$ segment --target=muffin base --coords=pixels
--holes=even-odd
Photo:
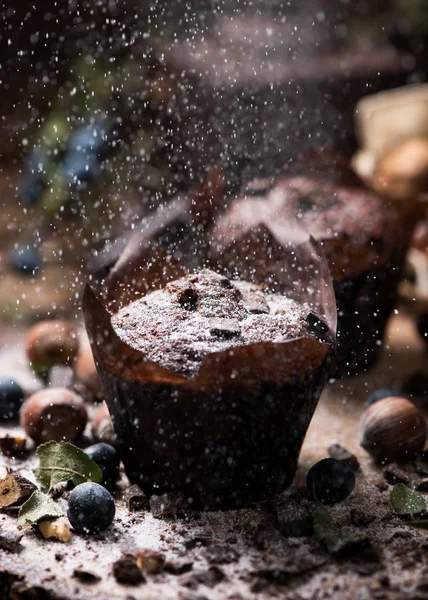
[[[168,492],[181,492],[193,507],[206,509],[219,508],[238,508],[280,492],[292,483],[301,446],[327,376],[328,357],[317,371],[302,375],[297,381],[282,383],[263,382],[256,390],[232,382],[211,392],[166,384],[128,381],[103,371],[101,375],[127,474],[131,482],[136,483],[148,494],[160,494]]]

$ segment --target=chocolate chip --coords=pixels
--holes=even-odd
[[[165,291],[171,294],[174,298],[180,305],[184,309],[190,311],[196,310],[198,301],[198,294],[196,289],[194,285],[188,281],[184,280],[180,280],[168,283],[165,287]]]
[[[0,549],[12,553],[18,553],[24,548],[21,544],[21,540],[23,536],[22,534],[8,533],[0,533]]]
[[[376,516],[365,511],[357,509],[351,509],[351,513],[350,515],[352,524],[358,527],[365,527],[372,523],[376,518]]]
[[[292,578],[292,574],[288,570],[279,568],[277,569],[265,568],[267,569],[261,569],[255,573],[256,576],[266,581],[274,583],[278,585],[285,585],[289,583]]]
[[[239,323],[236,319],[220,318],[214,318],[210,320],[210,333],[214,336],[228,339],[240,335],[241,329]]]
[[[315,205],[314,201],[312,197],[308,195],[303,194],[298,196],[298,204],[299,210],[303,213],[311,211],[314,207]]]
[[[113,563],[113,574],[116,580],[120,583],[130,585],[138,585],[146,581],[137,565],[135,557],[128,555],[122,557]]]
[[[232,283],[227,277],[209,269],[202,269],[199,273],[194,276],[189,278],[188,281],[192,282],[207,280],[210,282],[219,284],[226,289],[229,289],[233,287]]]
[[[185,503],[183,495],[178,492],[176,493],[170,493],[159,496],[153,495],[150,499],[150,508],[154,517],[159,519],[166,518],[176,518],[184,516]]]
[[[82,569],[76,568],[73,572],[73,577],[77,579],[82,583],[87,584],[93,584],[97,583],[101,581],[101,577],[89,571],[84,570]]]
[[[382,469],[385,480],[392,485],[400,483],[406,484],[410,482],[410,477],[408,473],[407,473],[396,464],[392,463],[386,466]]]
[[[211,542],[211,537],[205,536],[194,536],[194,537],[184,540],[183,544],[184,544],[185,548],[189,550],[194,548],[197,547],[206,546],[210,544]]]
[[[319,336],[323,335],[327,333],[329,329],[326,323],[318,316],[314,312],[309,312],[305,318],[311,332]]]
[[[172,561],[168,561],[164,566],[164,571],[174,575],[181,575],[186,573],[192,570],[193,566],[193,562],[188,561],[179,559]]]
[[[194,589],[200,585],[204,585],[211,588],[215,587],[219,583],[225,579],[225,575],[222,570],[216,567],[210,567],[208,570],[204,571],[197,572],[187,577],[183,584],[185,586]]]
[[[279,518],[276,524],[276,528],[280,531],[280,533],[286,537],[300,537],[311,536],[313,533],[313,520],[311,516],[307,516],[305,517],[292,520],[286,520]]]
[[[249,313],[256,314],[268,314],[270,311],[269,307],[264,297],[257,293],[253,292],[244,292],[243,295],[243,302],[246,309]]]
[[[336,443],[331,445],[328,449],[329,456],[350,467],[356,472],[360,467],[359,461],[355,455],[351,453],[345,448],[339,444]]]
[[[138,485],[132,485],[124,491],[123,495],[123,499],[127,506],[129,511],[134,512],[145,510],[149,510],[149,499],[139,487]]]

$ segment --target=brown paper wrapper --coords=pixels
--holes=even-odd
[[[192,270],[198,255],[199,266],[217,264],[217,271],[227,274],[226,261],[214,256],[204,241],[197,256],[195,242],[187,239],[183,245],[174,240],[160,245],[158,236],[136,235],[125,250],[109,278],[95,289],[87,288],[84,297],[84,310],[86,325],[128,477],[148,494],[181,491],[195,506],[206,508],[243,506],[278,492],[290,484],[293,479],[302,442],[329,371],[331,352],[335,344],[336,309],[332,284],[327,265],[315,242],[300,232],[288,240],[281,238],[281,250],[288,252],[288,268],[275,265],[275,253],[267,264],[242,263],[235,258],[233,265],[234,276],[256,282],[267,282],[270,288],[308,304],[307,320],[312,329],[307,335],[281,343],[267,342],[249,345],[207,355],[195,377],[188,378],[155,363],[119,339],[112,326],[111,317],[118,308],[148,290],[158,288]],[[263,231],[262,239],[273,249],[273,234]],[[253,244],[260,241],[260,232],[254,232]],[[182,251],[185,246],[195,251],[188,255]],[[227,259],[233,259],[234,253],[230,250]]]

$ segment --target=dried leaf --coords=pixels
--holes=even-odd
[[[338,555],[362,548],[368,544],[368,538],[365,536],[349,536],[343,533],[342,529],[333,519],[330,514],[322,504],[317,503],[314,511],[313,518],[314,532],[317,538],[330,554]]]
[[[21,504],[36,490],[36,486],[34,484],[18,474],[9,473],[6,477],[0,480],[0,509],[2,509]]]
[[[90,459],[88,455],[72,444],[67,442],[58,442],[50,441],[38,447],[37,452],[40,460],[39,465],[35,472],[36,477],[43,488],[49,491],[58,483],[71,480],[74,485],[78,485],[85,482],[90,481],[100,483],[102,479],[102,472],[96,463]]]
[[[46,518],[57,518],[63,516],[64,512],[60,505],[52,500],[48,495],[36,490],[30,497],[21,507],[18,515],[21,526],[27,522],[34,524]]]
[[[395,485],[390,494],[390,499],[394,509],[398,515],[418,515],[427,511],[426,503],[424,497],[419,493],[410,489],[405,485],[400,483],[400,484]]]

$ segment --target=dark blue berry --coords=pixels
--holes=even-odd
[[[118,480],[119,472],[120,459],[118,451],[114,447],[109,444],[101,442],[93,445],[85,449],[85,453],[98,465],[102,472],[103,476],[102,486],[110,487]]]
[[[90,482],[78,485],[70,494],[67,516],[73,528],[78,532],[87,533],[99,532],[104,530],[112,524],[115,514],[115,506],[114,501],[111,495],[103,486]]]
[[[365,404],[365,408],[367,408],[378,401],[384,398],[389,397],[402,397],[402,393],[400,393],[397,389],[387,388],[379,388],[372,393],[368,398]]]
[[[83,182],[88,181],[96,177],[99,173],[103,156],[107,150],[106,134],[100,125],[93,124],[78,129],[71,135],[68,145],[68,149],[62,164],[62,171],[74,182]]]
[[[6,420],[18,417],[20,408],[24,399],[24,393],[20,385],[12,379],[8,377],[0,377],[0,420]]]
[[[41,266],[41,258],[37,249],[30,246],[21,246],[11,251],[9,259],[9,263],[12,269],[29,276],[34,276]]]
[[[326,458],[313,465],[307,474],[306,483],[309,490],[312,496],[324,504],[331,504],[342,501],[353,491],[355,484],[355,475],[353,470],[348,466],[332,458]]]
[[[82,127],[73,132],[71,136],[68,144],[70,152],[93,153],[98,153],[102,152],[106,144],[105,134],[99,125],[94,124]]]
[[[74,182],[83,182],[91,180],[98,175],[100,165],[98,157],[90,153],[86,153],[75,151],[67,154],[62,165],[62,168],[65,174]]]

